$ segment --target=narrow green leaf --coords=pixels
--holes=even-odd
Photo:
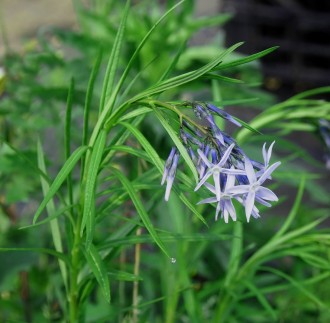
[[[97,281],[100,286],[106,301],[107,301],[109,304],[111,299],[110,288],[109,280],[106,266],[101,257],[98,251],[94,245],[90,244],[89,248],[85,250],[84,251],[85,256],[88,263]]]
[[[68,93],[67,102],[66,112],[65,123],[65,138],[64,142],[65,150],[65,158],[68,159],[70,155],[71,132],[71,123],[72,111],[73,99],[75,84],[74,80],[72,77]]]
[[[120,24],[117,33],[112,49],[109,59],[106,71],[101,94],[100,105],[99,109],[100,113],[105,109],[106,102],[109,97],[112,93],[114,89],[115,79],[119,61],[121,45],[122,45],[124,38],[124,33],[126,25],[127,19],[128,14],[130,6],[130,1],[128,0],[126,4]],[[114,102],[110,102],[110,106],[112,106]],[[107,114],[110,111],[106,111]]]
[[[76,149],[65,163],[62,168],[57,175],[50,187],[46,195],[37,210],[35,214],[33,219],[33,223],[36,223],[37,220],[48,203],[57,192],[60,187],[69,174],[82,156],[87,151],[88,147],[84,146],[83,146]]]
[[[94,225],[94,216],[93,208],[95,196],[95,186],[99,170],[104,149],[106,143],[106,139],[107,133],[103,128],[96,140],[95,144],[92,148],[92,150],[89,163],[86,167],[86,183],[84,189],[83,211],[83,215],[81,229],[81,236],[86,225],[86,240],[87,250],[93,239]]]
[[[305,91],[297,94],[290,98],[289,100],[294,100],[301,99],[303,98],[312,96],[325,93],[329,93],[330,91],[330,86],[324,86],[326,87],[322,87]]]
[[[155,242],[164,253],[166,256],[170,257],[168,252],[165,246],[160,238],[157,233],[145,209],[141,200],[138,196],[131,183],[120,171],[113,167],[111,167],[111,170],[114,174],[119,180],[127,191],[139,215],[141,219],[151,236]]]
[[[50,221],[50,225],[52,237],[55,248],[58,253],[63,253],[63,248],[60,229],[59,224],[57,218],[55,218]],[[44,159],[44,155],[40,141],[39,139],[38,142],[37,150],[38,156],[38,167],[46,174],[46,168]],[[59,259],[59,265],[64,284],[67,290],[68,288],[68,274],[67,269],[64,262]],[[50,187],[48,182],[41,176],[40,176],[42,187],[44,197],[50,192]],[[48,214],[49,215],[55,214],[55,207],[54,203],[51,198],[46,206]]]
[[[215,70],[221,70],[248,63],[249,62],[256,60],[272,52],[278,48],[279,48],[279,46],[275,46],[270,48],[254,54],[248,56],[237,60],[222,64],[216,67]]]
[[[159,171],[161,173],[163,173],[164,167],[163,163],[159,156],[155,150],[149,142],[139,130],[131,124],[126,122],[120,122],[120,124],[126,127],[136,138],[149,156],[152,161]]]
[[[249,130],[254,133],[261,135],[263,134],[258,130],[251,126],[249,124],[242,120],[237,117],[233,116],[232,116],[234,119],[241,123],[243,127]]]
[[[219,74],[209,72],[204,75],[203,78],[209,79],[213,79],[230,83],[244,83],[244,81],[237,79],[229,77],[228,77],[221,75],[217,75]]]
[[[162,125],[169,135],[180,152],[181,155],[187,164],[191,171],[194,177],[196,184],[198,181],[198,176],[196,168],[194,164],[188,154],[185,148],[179,139],[177,135],[173,129],[165,119],[160,111],[156,108],[154,110],[155,114]]]
[[[129,273],[121,271],[112,270],[111,272],[107,272],[109,273],[107,274],[115,280],[122,281],[141,281],[143,280],[142,277]]]
[[[163,81],[151,87],[145,91],[132,98],[129,102],[132,103],[147,97],[163,92],[172,88],[177,87],[182,85],[193,81],[201,77],[205,74],[215,69],[221,62],[224,58],[240,46],[243,43],[239,43],[232,46],[226,50],[221,53],[218,57],[209,63],[194,71],[191,71],[186,73]],[[118,113],[119,108],[116,112]]]
[[[131,68],[134,61],[147,41],[150,37],[153,32],[158,25],[173,11],[185,1],[186,0],[181,0],[171,8],[162,16],[157,21],[148,32],[141,41],[127,64],[125,69],[120,80],[119,81],[115,92],[119,92],[120,89],[122,85],[128,74],[128,73]],[[114,98],[115,100],[116,93],[114,94]]]
[[[71,123],[72,116],[72,112],[73,98],[75,86],[74,78],[72,78],[71,81],[68,94],[67,100],[67,104],[65,122],[65,135],[64,139],[65,155],[65,159],[66,161],[69,157],[71,152],[71,131],[72,121]],[[67,179],[68,195],[70,204],[73,204],[73,194],[72,181],[71,174],[68,174]]]
[[[179,60],[180,57],[185,49],[187,45],[187,41],[183,42],[173,59],[158,81],[159,83],[167,78],[174,69]]]
[[[302,176],[297,194],[296,198],[289,214],[284,223],[280,228],[275,234],[271,240],[275,240],[279,237],[283,236],[283,234],[287,231],[297,214],[301,203],[304,191],[305,185],[305,176]]]
[[[143,107],[136,109],[128,113],[127,113],[119,119],[119,121],[123,121],[136,117],[140,115],[143,115],[148,113],[152,111],[152,109],[147,107]]]
[[[148,154],[144,151],[129,146],[121,145],[117,145],[115,146],[111,146],[107,148],[111,151],[113,151],[111,150],[127,153],[131,155],[137,156],[137,157],[145,160],[152,163],[152,161]]]
[[[109,145],[120,145],[124,144],[127,139],[131,133],[130,132],[129,130],[122,127],[123,128],[120,128],[117,134],[110,140]],[[109,150],[109,151],[103,160],[103,165],[105,165],[111,160],[114,155],[115,151],[113,151]],[[131,122],[132,125],[136,127],[143,121],[144,117],[145,116],[141,115],[139,116],[138,116],[132,121]]]
[[[71,205],[57,211],[43,220],[41,221],[39,221],[35,224],[24,226],[19,228],[19,230],[29,229],[32,228],[37,227],[44,224],[48,223],[53,220],[57,218],[74,207],[75,207],[75,205]]]
[[[268,271],[274,274],[287,280],[303,294],[317,305],[321,307],[322,308],[328,308],[328,306],[312,293],[305,288],[303,284],[303,282],[298,281],[286,274],[281,271],[274,268],[268,267],[262,267],[259,269],[263,270]]]
[[[181,191],[180,193],[174,186],[174,189],[183,203],[196,215],[198,219],[208,227],[208,225],[206,221],[202,215],[198,212],[196,208]]]
[[[248,280],[243,280],[243,282],[252,293],[253,294],[254,294],[260,303],[269,314],[272,319],[272,321],[276,321],[277,319],[277,315],[273,308],[271,306],[266,298],[262,293],[259,288],[254,285],[253,283]]]
[[[84,109],[83,128],[82,145],[87,145],[88,132],[89,126],[89,115],[91,107],[92,100],[94,89],[95,81],[99,71],[102,59],[102,51],[100,50],[97,57],[92,70],[89,80],[86,93]]]

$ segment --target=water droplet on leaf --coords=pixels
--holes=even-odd
[[[171,258],[171,262],[172,264],[176,263],[176,258]]]

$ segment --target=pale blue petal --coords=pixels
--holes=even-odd
[[[264,165],[268,165],[267,160],[267,154],[266,147],[266,143],[263,144],[262,152],[264,163]]]
[[[233,221],[236,221],[237,217],[236,219],[236,211],[233,205],[231,200],[225,200],[225,207],[228,211]]]
[[[211,162],[210,162],[205,154],[199,149],[197,149],[197,151],[199,155],[207,166],[210,168],[213,166]]]
[[[281,163],[282,162],[277,162],[275,163],[265,170],[264,172],[258,180],[259,185],[261,185],[271,174]]]
[[[215,222],[216,221],[218,220],[218,216],[221,208],[220,203],[219,201],[216,208]]]
[[[218,173],[216,171],[214,174],[213,172],[213,176],[215,187],[215,193],[218,201],[220,201],[221,194],[220,181],[220,177]]]
[[[219,163],[218,162],[218,166],[221,166],[225,164],[230,155],[233,148],[234,148],[235,144],[231,144],[227,149],[223,155]]]
[[[269,189],[265,187],[259,187],[257,192],[256,195],[262,199],[272,201],[278,201],[278,197]]]
[[[169,171],[167,167],[165,166],[162,179],[161,184],[162,186],[164,184],[166,179],[168,175],[168,171]]]
[[[256,194],[255,200],[259,203],[267,207],[271,207],[271,204],[265,201],[260,197],[259,198],[258,194]]]
[[[255,193],[254,191],[250,191],[247,195],[245,202],[245,210],[247,221],[248,222],[249,222],[251,214],[254,204],[255,197]]]
[[[241,175],[246,175],[246,172],[242,170],[237,169],[233,169],[221,168],[220,170],[221,172],[226,174]]]
[[[228,216],[228,211],[225,207],[222,213],[222,217],[224,218],[225,223],[228,223],[228,219],[229,221]]]
[[[226,185],[225,187],[225,191],[229,191],[227,190],[229,189],[233,187],[234,187],[236,177],[233,175],[228,174],[227,179]]]
[[[267,165],[268,167],[271,156],[273,147],[275,143],[275,141],[273,141],[268,150],[267,157]]]
[[[245,169],[246,175],[248,178],[250,184],[252,184],[256,182],[257,180],[254,170],[254,169],[251,162],[248,157],[245,157]]]
[[[200,181],[194,190],[195,191],[197,191],[205,182],[212,174],[213,173],[209,171],[209,173],[208,171]]]
[[[205,181],[204,186],[214,194],[215,194],[216,191],[214,186],[210,184],[207,182],[206,183]]]
[[[173,177],[168,177],[167,179],[167,183],[165,195],[165,201],[168,201],[169,199],[170,194],[174,179]]]
[[[229,189],[228,189],[227,193],[232,194],[244,194],[249,192],[250,190],[250,186],[248,185],[238,185],[233,187]]]
[[[197,203],[198,205],[201,204],[208,204],[217,202],[217,198],[216,197],[213,197],[209,198],[202,200]]]

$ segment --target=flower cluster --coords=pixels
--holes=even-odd
[[[195,188],[195,192],[203,186],[210,192],[211,196],[199,202],[198,204],[217,203],[215,219],[217,220],[220,213],[226,224],[230,217],[235,222],[237,218],[233,198],[245,208],[246,219],[249,223],[251,215],[255,218],[260,217],[256,202],[268,207],[272,206],[269,202],[278,200],[277,196],[269,189],[262,186],[266,180],[271,179],[272,172],[279,166],[280,162],[269,165],[274,142],[266,150],[266,144],[262,145],[263,163],[250,159],[237,144],[234,139],[219,129],[214,119],[214,114],[240,127],[241,123],[224,111],[209,103],[195,102],[191,104],[195,115],[199,120],[198,124],[189,118],[182,120],[180,132],[180,138],[196,168],[199,175],[199,182]],[[177,148],[173,148],[165,164],[162,185],[167,181],[165,200],[168,201],[173,183],[180,155]]]

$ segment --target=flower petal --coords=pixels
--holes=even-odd
[[[268,167],[271,156],[273,147],[275,143],[275,141],[273,141],[268,150],[267,155],[267,165]]]
[[[255,192],[253,191],[249,191],[249,193],[247,195],[245,202],[245,210],[247,222],[249,222],[251,214],[254,204],[255,196]]]
[[[207,182],[206,183],[205,181],[204,186],[214,194],[215,194],[216,191],[214,186]]]
[[[223,155],[219,163],[218,162],[218,166],[221,166],[225,164],[230,155],[233,148],[234,148],[235,144],[234,143],[230,145]]]
[[[228,211],[233,221],[236,221],[237,217],[236,219],[236,211],[231,200],[227,200],[223,201],[225,202],[225,207]]]
[[[270,201],[278,201],[278,197],[269,189],[265,187],[259,187],[257,191],[256,196],[261,198],[262,199]]]
[[[218,219],[218,217],[221,207],[220,202],[218,202],[216,209],[215,221],[219,220]]]
[[[225,188],[225,192],[226,191],[231,188],[234,187],[236,177],[234,175],[228,174],[227,176],[227,180]]]
[[[165,201],[168,201],[169,199],[170,194],[174,179],[174,177],[168,177],[167,179],[167,183],[165,195]]]
[[[205,182],[212,174],[211,170],[210,172],[209,170],[200,181],[196,187],[195,187],[194,191],[197,191]]]
[[[213,197],[209,198],[202,200],[197,203],[198,205],[201,204],[208,204],[217,202],[217,198],[216,197]]]
[[[252,184],[256,182],[257,180],[256,175],[254,171],[254,169],[251,162],[248,157],[245,157],[245,169],[246,175],[248,178],[250,184]]]
[[[226,193],[232,194],[236,195],[234,194],[244,194],[249,192],[250,188],[250,186],[248,185],[238,185],[233,187],[229,189],[228,189]]]
[[[280,161],[278,162],[277,162],[272,165],[264,171],[264,172],[258,180],[259,185],[261,185],[271,174],[281,163]]]
[[[271,207],[271,204],[265,201],[257,195],[256,194],[255,200],[259,203],[267,207]]]
[[[214,182],[215,186],[215,193],[218,201],[220,201],[221,194],[220,181],[220,174],[218,172],[214,172],[213,175]]]
[[[214,166],[211,164],[211,163],[208,159],[206,155],[199,149],[197,149],[197,151],[199,155],[207,166],[210,167]]]

